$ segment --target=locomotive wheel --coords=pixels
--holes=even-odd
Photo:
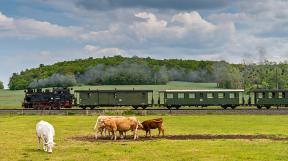
[[[261,109],[263,107],[261,106],[257,106],[257,109]]]
[[[237,107],[235,106],[231,106],[231,109],[235,109]]]
[[[132,106],[136,111],[138,108],[138,106]]]
[[[270,106],[266,106],[266,109],[270,109],[272,107]]]
[[[85,106],[80,107],[85,110],[87,107]]]
[[[178,110],[181,106],[176,106],[175,108]]]
[[[222,106],[223,109],[227,109],[227,106]]]
[[[171,106],[165,106],[170,110],[171,108]]]
[[[142,106],[142,109],[146,109],[148,107],[146,106]]]
[[[96,108],[94,107],[96,106],[91,106],[90,108],[91,110]]]

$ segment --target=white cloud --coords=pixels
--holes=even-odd
[[[131,49],[138,49],[156,46],[160,47],[171,46],[185,46],[189,48],[195,46],[198,48],[204,48],[208,46],[221,46],[231,39],[231,35],[234,34],[235,30],[234,24],[231,22],[227,22],[220,24],[215,25],[209,22],[201,17],[198,12],[194,11],[192,12],[186,12],[178,13],[169,17],[167,20],[159,19],[155,14],[148,12],[139,12],[134,14],[137,19],[131,24],[122,25],[118,24],[112,24],[107,30],[99,31],[95,31],[88,33],[82,34],[81,38],[87,41],[94,41],[103,46],[120,46]]]
[[[87,53],[90,55],[88,56],[98,57],[100,57],[107,56],[105,57],[118,55],[124,56],[128,56],[128,55],[124,50],[117,48],[100,48],[96,46],[88,44],[84,46],[83,50]]]
[[[99,50],[98,49],[96,46],[91,45],[87,44],[89,45],[85,45],[85,47],[83,49],[87,52],[89,53],[93,53]]]
[[[127,29],[129,29],[136,34],[136,37],[141,41],[145,40],[147,38],[153,38],[161,36],[165,31],[167,27],[167,22],[163,20],[157,20],[157,18],[154,14],[145,12],[141,12],[136,14],[135,13],[135,17],[141,18],[145,20],[144,22],[134,22],[134,24]]]
[[[202,18],[198,12],[194,11],[189,13],[187,12],[179,13],[173,16],[172,18],[172,22],[178,22],[183,24],[187,29],[192,30],[206,32],[212,31],[216,29],[216,26],[209,22],[208,22]]]
[[[80,28],[74,27],[68,26],[70,27],[61,26],[56,24],[52,24],[48,22],[44,21],[39,21],[32,19],[23,18],[19,18],[15,19],[7,16],[0,12],[0,29],[1,36],[5,36],[20,37],[27,38],[43,36],[46,37],[72,37],[76,36],[78,31],[80,31]]]

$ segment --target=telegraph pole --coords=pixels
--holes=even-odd
[[[276,89],[279,89],[278,80],[278,69],[276,65]]]

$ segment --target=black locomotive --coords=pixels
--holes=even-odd
[[[53,88],[52,90],[46,89],[45,90],[41,89],[29,89],[25,90],[25,96],[24,101],[22,105],[25,108],[29,108],[45,110],[54,109],[68,108],[72,108],[74,97],[74,95],[69,91],[72,89],[66,88]]]

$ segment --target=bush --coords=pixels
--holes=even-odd
[[[0,81],[0,89],[4,89],[4,86],[2,81]]]

